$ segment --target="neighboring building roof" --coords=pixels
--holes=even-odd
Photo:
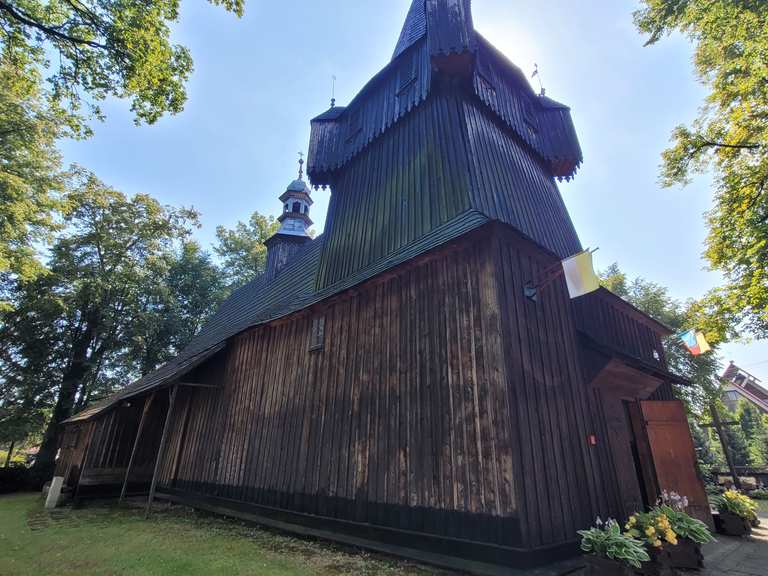
[[[721,378],[723,382],[726,392],[731,391],[737,393],[743,399],[752,403],[762,411],[768,414],[768,389],[762,386],[761,381],[751,374],[740,368],[732,361],[731,361]]]
[[[302,248],[282,270],[269,282],[261,275],[232,294],[193,340],[175,359],[138,381],[65,421],[69,423],[91,419],[123,401],[177,381],[224,348],[228,339],[252,327],[269,322],[306,308],[374,277],[390,269],[476,229],[490,221],[488,217],[475,210],[469,210],[385,258],[326,288],[316,290],[316,277],[324,240],[322,235]]]

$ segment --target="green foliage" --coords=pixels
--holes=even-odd
[[[279,230],[279,223],[271,216],[264,216],[255,211],[247,223],[238,222],[234,229],[227,229],[220,225],[216,231],[218,242],[213,249],[222,261],[222,266],[225,272],[230,289],[235,289],[243,285],[251,280],[265,269],[267,251],[264,242]]]
[[[581,549],[586,553],[622,562],[639,569],[642,562],[650,561],[650,557],[641,541],[622,533],[619,524],[614,520],[608,520],[604,525],[598,518],[598,526],[577,532],[581,537]]]
[[[756,516],[757,505],[754,501],[745,495],[735,490],[728,490],[721,495],[714,498],[713,502],[719,511],[723,512],[725,511],[730,512],[748,520],[752,520]]]
[[[749,465],[755,467],[762,467],[768,465],[768,425],[766,422],[766,417],[758,410],[754,404],[745,400],[741,400],[738,405],[736,413],[736,417],[744,434],[747,446]]]
[[[101,116],[97,103],[110,96],[129,99],[137,122],[153,123],[165,113],[177,113],[182,110],[186,99],[185,84],[193,68],[192,59],[187,49],[170,41],[171,27],[179,21],[180,1],[174,0],[0,0],[0,47],[11,61],[31,59],[50,72],[49,80],[55,100],[64,103],[74,113],[85,103],[96,116]],[[213,4],[220,5],[239,16],[243,14],[244,0],[212,0]]]
[[[147,312],[146,297],[165,278],[159,274],[162,264],[178,242],[186,237],[198,217],[193,211],[162,206],[149,196],[139,195],[129,198],[102,183],[86,170],[78,169],[73,173],[65,199],[67,211],[62,230],[54,241],[48,262],[48,273],[30,282],[17,282],[12,291],[13,310],[3,316],[0,325],[0,338],[5,345],[0,353],[0,373],[4,390],[3,407],[39,420],[46,409],[52,409],[50,421],[39,456],[40,462],[52,461],[60,421],[71,415],[72,411],[126,383],[135,375],[136,365],[126,362],[124,354],[134,322],[140,322]]]
[[[685,538],[699,544],[704,544],[714,541],[714,537],[706,525],[701,521],[692,517],[682,510],[678,510],[666,505],[662,505],[656,508],[659,514],[665,515],[668,520],[672,530],[681,538]]]
[[[643,0],[643,7],[635,13],[635,22],[640,31],[649,35],[648,44],[653,44],[669,33],[677,31],[687,35],[695,46],[694,63],[701,82],[707,86],[709,93],[698,117],[690,127],[680,126],[674,130],[672,147],[663,153],[662,180],[664,185],[686,184],[693,174],[713,169],[715,177],[715,205],[706,217],[709,227],[706,256],[713,268],[722,271],[728,283],[724,287],[711,293],[701,305],[703,316],[710,319],[707,331],[722,340],[747,330],[760,337],[768,336],[768,225],[768,95],[768,11],[763,0]]]
[[[678,333],[698,326],[690,311],[696,305],[692,302],[682,303],[672,298],[665,287],[642,278],[628,279],[616,263],[599,273],[602,285]],[[713,351],[697,357],[692,356],[677,336],[673,335],[664,341],[665,354],[670,371],[685,377],[691,381],[694,386],[678,386],[677,391],[680,398],[684,400],[692,413],[701,414],[711,400],[719,398],[720,389],[719,374],[720,366],[718,358],[716,341],[712,341]]]
[[[64,179],[60,166],[60,156],[54,145],[58,138],[77,133],[71,127],[72,117],[59,107],[50,103],[48,96],[40,87],[39,76],[35,68],[21,64],[13,65],[0,52],[0,277],[17,276],[24,280],[32,279],[44,270],[34,248],[35,243],[47,240],[56,226],[55,210],[61,208],[59,200],[64,188]],[[0,286],[0,306],[9,304]]]

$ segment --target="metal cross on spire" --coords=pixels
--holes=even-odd
[[[305,154],[302,151],[298,152],[299,159],[298,164],[299,162],[299,180],[303,180],[303,172],[304,158]]]

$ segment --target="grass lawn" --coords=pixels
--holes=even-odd
[[[213,517],[198,514],[185,508],[157,511],[146,521],[140,509],[119,509],[93,504],[78,510],[66,508],[49,515],[43,510],[41,498],[36,494],[0,496],[0,574],[4,576],[175,575],[184,576],[211,575],[292,576],[338,575],[373,576],[448,576],[447,572],[359,551],[339,548],[326,543],[307,541]]]
[[[768,500],[755,500],[758,504],[758,510],[759,510],[758,514],[763,517],[768,519]]]

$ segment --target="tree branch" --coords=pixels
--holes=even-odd
[[[725,148],[734,149],[742,149],[755,150],[764,147],[764,145],[756,143],[740,144],[728,144],[720,142],[715,142],[703,140],[698,143],[697,149],[699,150],[704,148],[713,147]]]
[[[42,23],[36,20],[32,17],[18,10],[3,0],[0,0],[0,11],[4,12],[17,21],[23,24],[34,28],[50,36],[74,45],[83,45],[102,50],[109,50],[108,46],[97,42],[69,35],[60,31],[56,28]]]

